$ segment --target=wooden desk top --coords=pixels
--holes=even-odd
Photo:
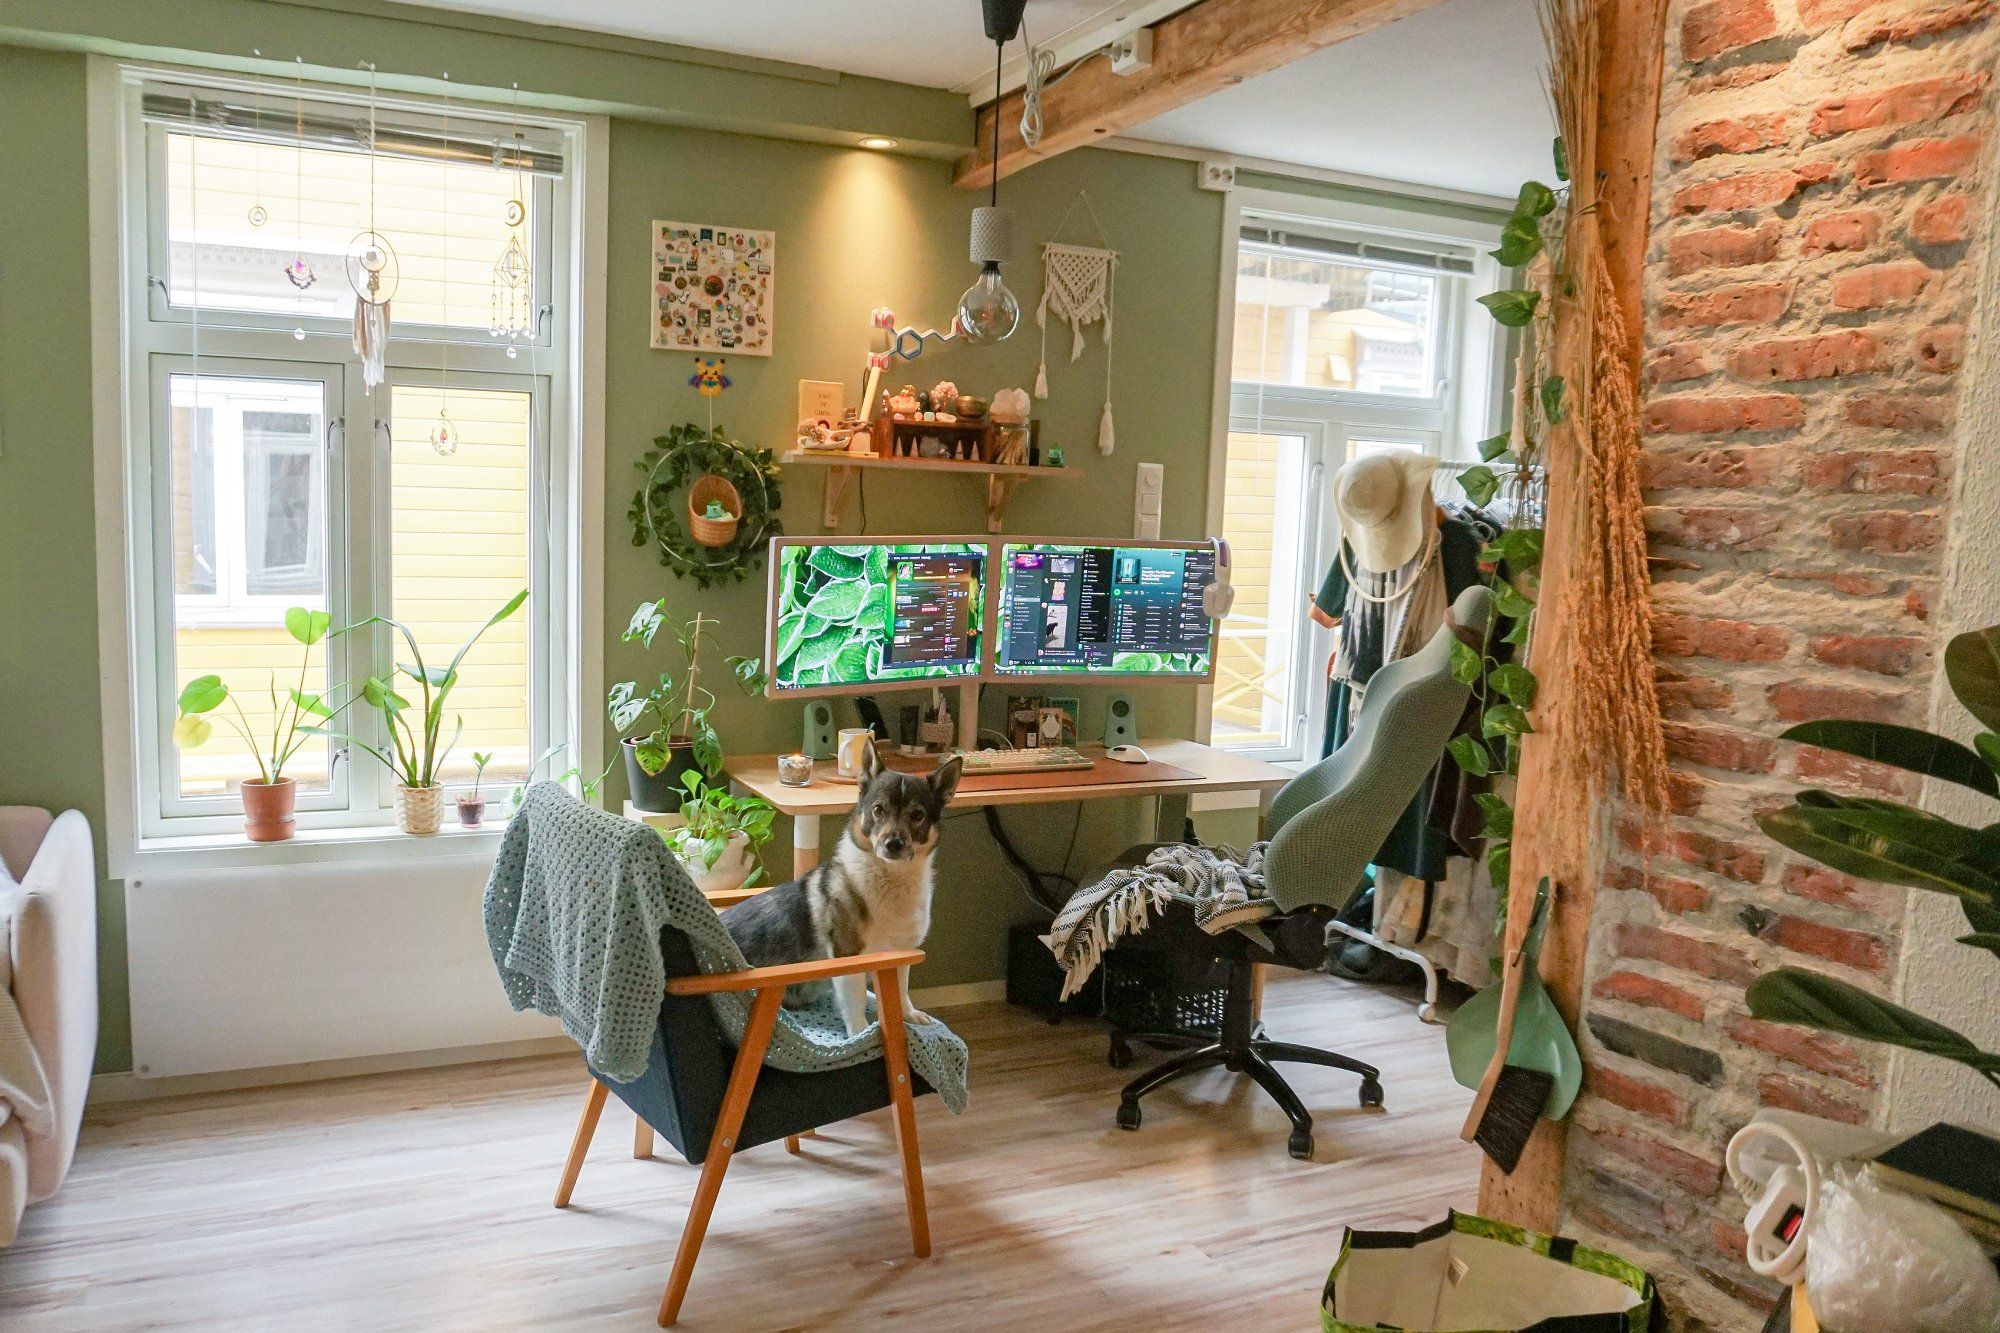
[[[1188,773],[1185,779],[1051,785],[1032,773],[991,775],[979,790],[961,789],[953,798],[953,806],[970,807],[1064,802],[1117,797],[1252,790],[1275,791],[1296,775],[1291,770],[1188,740],[1142,740],[1139,744],[1152,759]],[[819,776],[832,770],[832,760],[817,761],[814,782],[804,787],[784,786],[776,778],[776,755],[732,756],[725,761],[725,771],[735,784],[770,802],[781,813],[792,816],[841,815],[853,807],[858,793],[856,785]],[[1102,753],[1102,746],[1083,746],[1084,754]],[[1019,785],[997,785],[1002,777],[1017,779]]]

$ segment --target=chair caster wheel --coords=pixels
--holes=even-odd
[[[1141,1112],[1137,1101],[1121,1101],[1116,1114],[1116,1122],[1119,1128],[1129,1131],[1136,1131],[1141,1125]]]
[[[1110,1042],[1107,1059],[1110,1067],[1116,1069],[1126,1068],[1132,1063],[1133,1055],[1131,1048],[1123,1038],[1114,1036]]]
[[[1288,1153],[1292,1158],[1303,1161],[1312,1159],[1314,1149],[1314,1139],[1311,1131],[1294,1129],[1288,1139]]]
[[[1364,1107],[1381,1107],[1384,1102],[1384,1091],[1382,1085],[1377,1081],[1371,1079],[1363,1082],[1359,1092],[1359,1104]]]

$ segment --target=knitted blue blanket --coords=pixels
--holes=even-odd
[[[665,992],[665,970],[658,943],[663,926],[685,933],[703,973],[735,971],[748,966],[719,918],[653,829],[586,806],[554,782],[532,786],[509,826],[484,895],[484,923],[492,955],[511,1004],[557,1017],[597,1072],[624,1083],[644,1072]],[[864,1063],[882,1054],[879,1021],[851,1038],[826,987],[811,1006],[781,1008],[765,1064],[790,1072],[820,1072]],[[910,1064],[955,1114],[967,1104],[967,1046],[942,1023],[906,1023]],[[750,1010],[751,994],[725,992],[709,996],[721,1027],[732,1041],[740,1041]]]

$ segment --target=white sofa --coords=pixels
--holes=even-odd
[[[74,809],[56,817],[37,807],[0,806],[0,1247],[12,1242],[24,1207],[54,1194],[73,1159],[94,1059],[98,1021],[96,947],[96,871],[89,823]]]

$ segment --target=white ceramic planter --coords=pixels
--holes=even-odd
[[[697,887],[705,893],[739,888],[756,868],[756,861],[746,834],[739,831],[731,834],[725,849],[713,867],[705,867],[697,860],[691,861],[676,855]]]

